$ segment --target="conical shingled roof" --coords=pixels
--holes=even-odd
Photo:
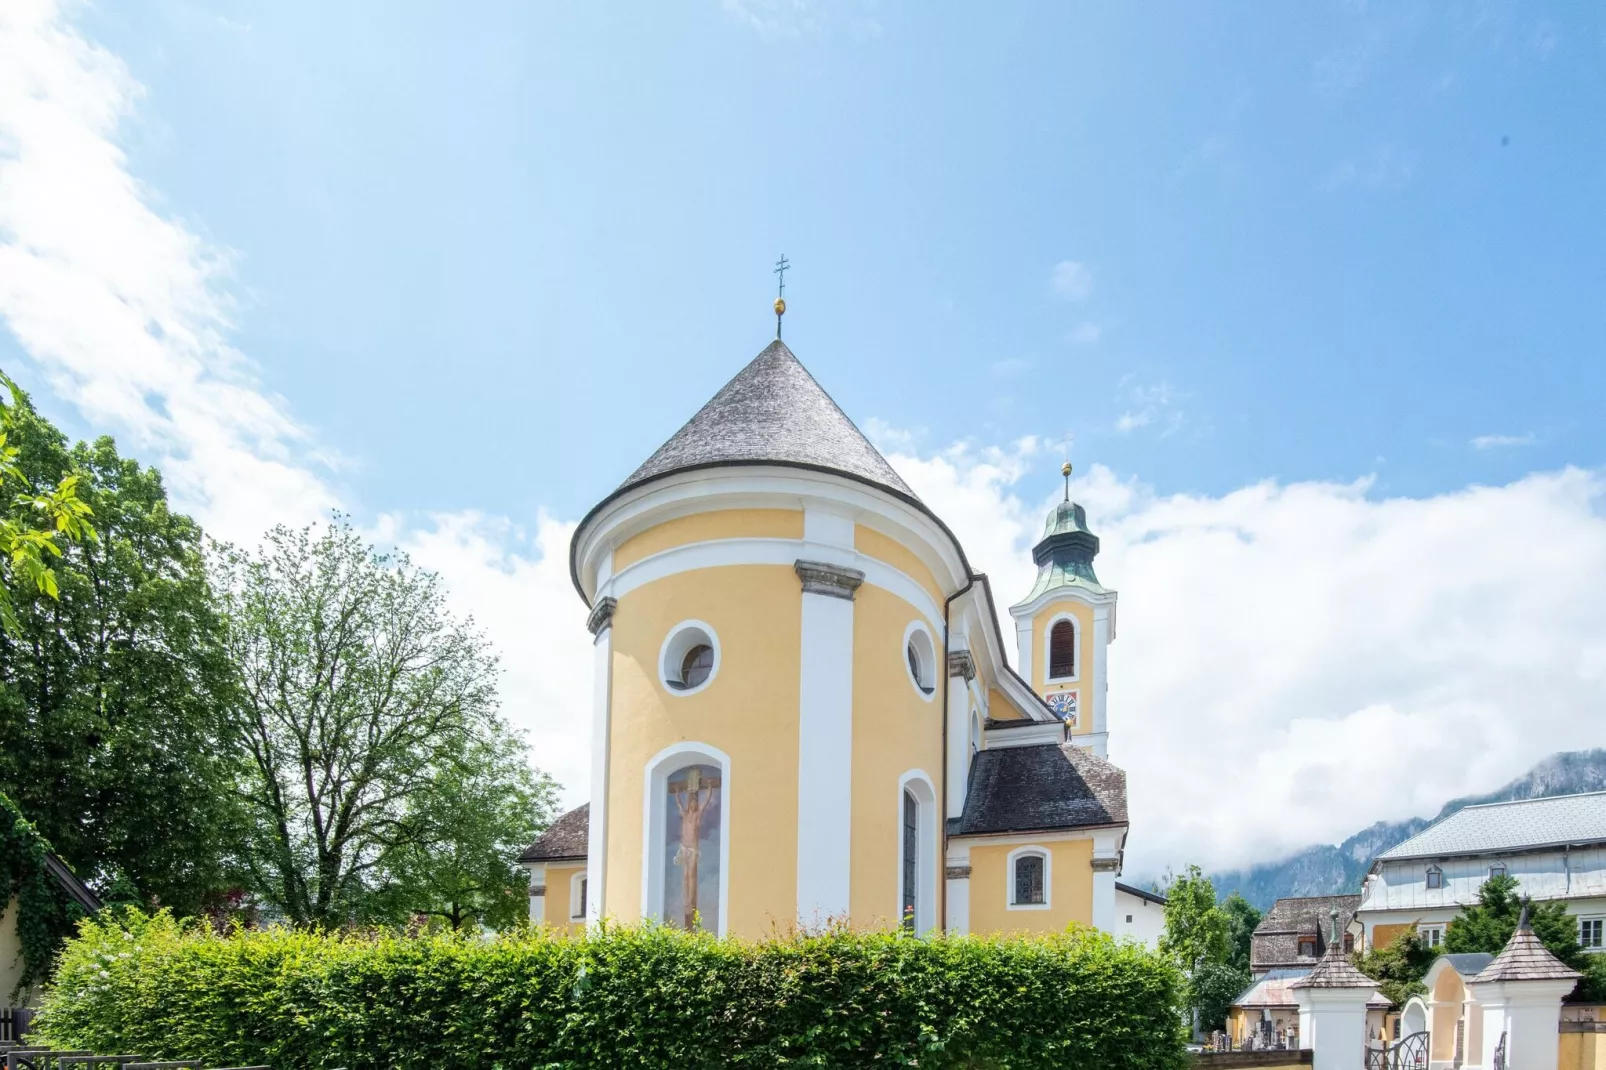
[[[777,464],[821,469],[841,473],[918,501],[916,495],[778,338],[749,363],[621,485],[620,491],[677,471],[725,465]]]
[[[1335,931],[1324,956],[1310,973],[1291,983],[1289,987],[1295,989],[1319,988],[1366,989],[1376,989],[1378,982],[1364,974],[1352,964],[1343,949],[1343,942],[1337,935],[1335,922]]]
[[[1500,954],[1484,969],[1471,979],[1471,983],[1538,980],[1576,980],[1583,975],[1569,967],[1543,946],[1529,923],[1528,908],[1525,902],[1516,930]]]

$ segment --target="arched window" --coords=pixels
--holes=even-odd
[[[646,786],[648,802],[642,888],[645,915],[673,928],[696,928],[723,935],[728,891],[729,822],[727,812],[729,794],[730,762],[722,752],[703,744],[681,743],[662,751],[646,767]]]
[[[982,747],[982,724],[980,716],[974,713],[971,718],[970,733],[970,748],[972,753],[978,753]]]
[[[1072,620],[1062,619],[1052,626],[1049,639],[1049,658],[1048,675],[1050,679],[1066,679],[1076,676],[1076,629]]]
[[[903,794],[902,811],[902,852],[901,857],[902,881],[901,925],[914,932],[917,921],[917,893],[919,886],[918,862],[919,848],[919,804],[912,792],[905,788]]]
[[[1020,848],[1009,855],[1008,864],[1009,888],[1008,903],[1011,909],[1044,909],[1049,905],[1050,893],[1050,867],[1048,852],[1041,848]]]

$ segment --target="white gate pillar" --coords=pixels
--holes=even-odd
[[[1483,1016],[1479,1066],[1484,1070],[1495,1070],[1497,1063],[1510,1070],[1558,1070],[1559,1018],[1562,999],[1571,992],[1580,976],[1546,949],[1531,928],[1526,901],[1516,930],[1501,953],[1467,984]]]
[[[1356,969],[1344,955],[1335,910],[1331,912],[1332,935],[1325,955],[1312,972],[1289,985],[1299,1008],[1300,1046],[1313,1051],[1313,1070],[1352,1070],[1364,1064],[1366,1043],[1366,1023],[1367,1005],[1376,991],[1376,982]]]

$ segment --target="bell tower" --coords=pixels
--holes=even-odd
[[[1039,572],[1030,593],[1010,609],[1016,628],[1020,674],[1069,727],[1071,740],[1102,757],[1107,757],[1107,647],[1115,638],[1117,592],[1101,585],[1092,566],[1099,549],[1099,538],[1089,530],[1085,509],[1069,497],[1070,462],[1061,467],[1066,481],[1065,499],[1049,512],[1042,536],[1032,551]]]

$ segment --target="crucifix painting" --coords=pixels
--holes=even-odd
[[[662,915],[665,923],[689,929],[696,927],[718,932],[720,841],[722,814],[719,768],[699,764],[678,770],[668,777],[665,831],[664,909]]]

